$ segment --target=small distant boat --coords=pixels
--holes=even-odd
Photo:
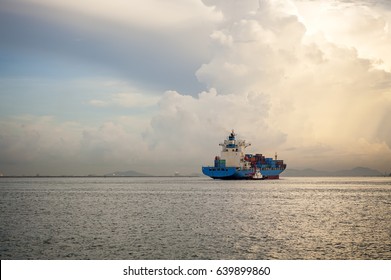
[[[202,173],[214,179],[225,179],[229,180],[246,179],[279,179],[279,175],[286,169],[286,164],[281,160],[277,160],[277,153],[275,154],[275,158],[267,158],[261,154],[245,154],[245,149],[251,145],[244,140],[237,140],[234,130],[233,130],[224,142],[219,144],[222,148],[221,155],[215,157],[214,166],[202,166]]]

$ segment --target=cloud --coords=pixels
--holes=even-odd
[[[35,172],[40,168],[27,168],[27,163],[39,164],[42,169],[60,173],[65,163],[70,172],[86,174],[131,169],[146,173],[165,174],[199,172],[201,164],[212,164],[214,155],[219,153],[218,145],[232,128],[241,137],[253,143],[248,152],[260,152],[272,157],[276,150],[291,168],[315,168],[332,170],[357,166],[366,166],[382,170],[391,164],[391,76],[390,71],[391,59],[388,49],[391,44],[389,29],[391,19],[390,8],[384,3],[377,5],[368,2],[326,1],[221,1],[213,0],[178,2],[147,1],[144,6],[133,7],[131,2],[115,1],[104,13],[105,7],[98,4],[90,8],[88,2],[55,2],[43,1],[18,1],[24,7],[36,7],[32,14],[11,9],[16,18],[41,27],[36,30],[14,19],[18,36],[2,29],[9,46],[31,43],[28,47],[56,52],[118,70],[127,79],[135,81],[134,87],[87,96],[89,107],[102,112],[116,111],[116,115],[104,115],[106,119],[92,122],[83,118],[76,122],[67,122],[52,116],[31,116],[3,118],[0,123],[0,158],[3,166],[14,171],[25,162],[24,170]],[[148,84],[159,85],[160,96],[148,92]],[[56,35],[47,27],[46,22],[61,32]],[[171,6],[178,6],[183,11],[177,16]],[[160,14],[152,8],[165,6]],[[199,90],[194,83],[203,85],[207,90]],[[22,38],[31,31],[34,36]],[[5,14],[10,15],[10,7]]]
[[[120,93],[114,94],[105,99],[106,100],[93,99],[89,101],[89,104],[96,107],[102,107],[115,106],[129,108],[136,108],[140,109],[148,107],[155,106],[160,98],[156,96],[150,95],[135,92],[133,93]]]
[[[0,46],[7,56],[17,51],[34,57],[38,55],[78,64],[82,63],[101,71],[104,69],[112,75],[129,81],[138,86],[163,92],[168,89],[174,88],[193,93],[203,88],[193,74],[201,62],[208,57],[207,37],[215,22],[219,20],[219,15],[198,1],[143,1],[142,5],[133,1],[116,0],[109,3],[102,1],[36,1],[20,0],[18,1],[3,1],[0,11]],[[39,73],[46,62],[43,58],[40,64],[35,67],[33,74]],[[67,73],[71,75],[74,70],[70,66]],[[25,69],[32,66],[25,64]]]
[[[110,2],[110,4],[103,0],[66,1],[58,0],[20,0],[16,2],[39,6],[63,11],[68,13],[75,12],[91,17],[98,17],[108,21],[120,22],[126,24],[144,26],[154,29],[164,27],[168,28],[173,27],[179,24],[187,24],[195,21],[195,19],[203,21],[218,20],[220,15],[215,13],[209,8],[202,4],[200,1],[194,0],[183,1],[177,0],[160,1],[156,0],[144,0],[142,5],[133,1],[115,0]],[[28,14],[32,11],[26,11]],[[62,20],[67,19],[64,16]]]
[[[130,166],[135,167],[141,170],[146,163],[143,157],[147,158],[147,146],[143,144],[141,133],[148,125],[149,120],[138,117],[121,117],[105,122],[98,126],[77,122],[62,122],[51,116],[43,116],[39,117],[27,115],[18,117],[4,119],[0,121],[0,165],[2,172],[8,175],[34,175],[38,173],[42,175],[79,175],[96,174],[100,175]]]
[[[252,140],[259,151],[274,154],[275,150],[280,152],[292,167],[345,168],[356,164],[373,166],[380,169],[390,164],[391,149],[390,136],[378,131],[390,131],[384,125],[391,115],[390,88],[391,73],[379,68],[373,57],[361,57],[360,49],[355,47],[358,41],[353,40],[348,44],[339,44],[334,40],[329,40],[327,34],[319,37],[307,32],[307,27],[289,1],[263,1],[261,6],[249,5],[255,1],[248,1],[243,5],[249,10],[233,9],[235,2],[206,1],[222,11],[226,22],[210,34],[213,45],[213,55],[211,60],[201,66],[197,72],[197,78],[213,90],[194,98],[172,92],[163,96],[159,114],[152,122],[152,143],[158,143],[155,139],[163,139],[157,145],[164,145],[165,131],[176,132],[176,137],[190,142],[193,135],[187,131],[190,127],[197,130],[206,141],[198,147],[205,147],[214,143],[210,134],[222,134],[218,128],[234,128],[243,136]],[[363,34],[373,31],[386,34],[384,18],[370,22]],[[353,24],[363,16],[359,6],[348,22]],[[175,147],[191,148],[180,142],[176,143],[174,139],[169,139],[166,143],[175,143]],[[385,43],[379,36],[372,37],[378,42]],[[346,31],[345,35],[353,31]]]
[[[391,35],[389,27],[391,18],[391,8],[388,1],[354,1],[350,2],[342,1],[298,1],[297,5],[302,19],[308,28],[308,33],[313,34],[321,34],[326,37],[328,41],[348,47],[353,47],[357,50],[360,57],[365,57],[377,60],[377,66],[387,71],[391,70],[391,56],[388,47],[391,43]]]
[[[45,162],[49,165],[54,162],[59,162],[63,161],[65,157],[71,158],[73,157],[77,158],[79,150],[77,145],[78,141],[78,135],[82,129],[78,123],[69,122],[55,123],[53,116],[45,116],[39,117],[26,115],[17,117],[4,119],[0,121],[0,166],[9,168],[17,172],[21,172],[27,166],[35,165],[36,169],[39,170],[40,163]]]
[[[218,94],[214,88],[209,91],[200,93],[198,97],[185,96],[173,91],[166,92],[159,104],[159,112],[154,117],[151,122],[151,130],[146,134],[146,138],[152,150],[158,150],[160,155],[160,153],[166,151],[173,156],[181,156],[185,154],[194,159],[203,160],[207,159],[213,151],[216,151],[217,144],[222,140],[221,137],[228,133],[231,128],[240,128],[241,134],[257,138],[268,144],[272,143],[277,144],[283,142],[285,135],[266,124],[264,119],[268,112],[269,103],[266,96],[261,94],[252,92],[237,94],[228,94],[226,95]],[[263,134],[259,134],[254,131],[263,131]],[[169,147],[175,147],[174,151]],[[242,123],[246,124],[244,127]]]

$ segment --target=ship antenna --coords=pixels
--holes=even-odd
[[[277,160],[277,152],[275,152],[275,160]]]

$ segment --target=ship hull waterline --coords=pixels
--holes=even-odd
[[[234,167],[229,167],[222,170],[217,170],[213,167],[205,166],[207,167],[202,167],[203,174],[213,179],[226,180],[266,180],[279,179],[279,174],[285,170],[267,170],[256,176],[253,170],[238,170]]]

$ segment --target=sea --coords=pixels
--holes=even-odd
[[[231,260],[296,260],[356,260],[391,259],[391,177],[345,177],[303,178],[283,177],[279,180],[237,181],[223,181],[200,177],[179,177],[72,177],[0,178],[0,256],[2,260],[26,259],[63,260],[71,259],[78,260],[150,260],[157,259],[180,260]]]

